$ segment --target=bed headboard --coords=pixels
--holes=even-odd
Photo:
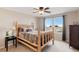
[[[24,32],[24,31],[28,32],[33,30],[32,27],[32,25],[22,24],[20,24],[16,23],[16,31],[18,36],[20,32]]]

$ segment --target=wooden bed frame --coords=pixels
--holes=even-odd
[[[27,40],[19,36],[19,32],[18,29],[20,27],[25,25],[18,24],[16,23],[16,37],[17,37],[17,44],[19,42],[24,45],[32,49],[33,50],[37,52],[38,51],[38,52],[41,52],[43,48],[47,45],[48,42],[50,41],[52,41],[53,44],[54,44],[54,32],[53,31],[50,31],[50,32],[44,32],[44,31],[42,33],[40,31],[38,31],[38,40],[37,40],[37,44],[36,44],[36,37],[34,37],[34,42],[33,43],[31,42],[30,38],[26,38],[30,40]],[[47,34],[49,36],[46,38],[47,40],[46,43],[44,43],[44,38],[45,36],[44,35]],[[40,37],[40,33],[42,36]],[[25,26],[26,28],[27,26]],[[41,40],[41,38],[43,39]],[[42,45],[40,43],[42,43]],[[41,42],[41,41],[43,41]]]

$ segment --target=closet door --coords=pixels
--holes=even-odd
[[[79,50],[79,25],[70,25],[70,46],[75,47],[73,48],[78,48]]]

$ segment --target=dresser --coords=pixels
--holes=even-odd
[[[74,48],[79,49],[79,25],[70,25],[69,28],[70,33],[69,46],[73,47]]]

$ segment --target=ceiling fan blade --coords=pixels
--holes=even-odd
[[[37,8],[33,8],[33,9],[38,10]]]
[[[44,12],[48,13],[52,13],[49,11],[44,11]]]
[[[36,13],[38,12],[34,12],[32,13]]]
[[[36,13],[40,11],[37,11],[39,10],[35,11],[32,13]]]
[[[50,7],[46,7],[45,10],[48,10],[49,8]]]

